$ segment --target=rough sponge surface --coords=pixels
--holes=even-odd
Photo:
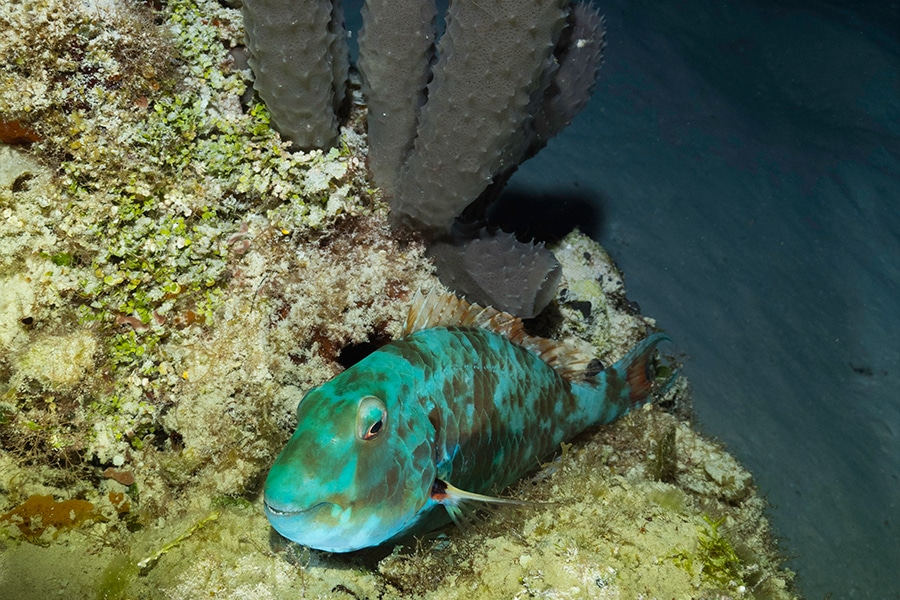
[[[575,4],[569,16],[569,26],[564,32],[558,48],[559,68],[554,75],[550,87],[543,99],[541,109],[535,120],[535,128],[539,139],[542,144],[555,135],[571,121],[582,109],[590,98],[601,62],[605,45],[603,20],[599,13],[586,4]]]
[[[359,38],[360,51],[359,66],[363,80],[363,89],[368,105],[368,131],[370,143],[369,166],[376,183],[391,196],[395,193],[397,177],[404,161],[412,146],[415,135],[419,107],[424,103],[424,94],[430,73],[430,63],[434,48],[434,22],[437,9],[433,0],[367,0],[363,8],[364,28]]]
[[[493,176],[508,166],[502,163],[514,134],[528,119],[532,96],[543,92],[538,87],[546,84],[544,73],[554,65],[553,50],[565,22],[565,0],[500,0],[492,2],[452,2],[448,10],[446,31],[438,45],[438,62],[434,70],[434,78],[428,88],[428,101],[421,114],[418,137],[402,173],[392,209],[426,228],[447,230],[461,210],[482,192]]]
[[[255,88],[268,107],[275,127],[281,134],[302,149],[330,147],[337,142],[338,128],[335,106],[342,94],[343,79],[335,86],[335,72],[342,72],[342,65],[347,59],[344,52],[343,27],[331,27],[334,8],[330,0],[243,0],[243,13],[251,66],[255,75]],[[342,90],[336,96],[336,89]]]
[[[541,244],[524,243],[517,241],[514,235],[500,231],[496,232],[481,231],[478,237],[460,242],[435,242],[429,248],[429,254],[435,262],[440,279],[448,288],[464,295],[469,301],[497,308],[523,318],[532,318],[544,309],[554,297],[561,274],[560,264],[549,250]]]

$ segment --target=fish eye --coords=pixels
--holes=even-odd
[[[357,421],[357,434],[360,439],[365,440],[370,440],[375,438],[384,430],[387,417],[387,413],[386,408],[382,400],[374,396],[366,396],[361,399],[358,406]]]

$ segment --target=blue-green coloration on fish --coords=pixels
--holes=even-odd
[[[658,343],[669,338],[662,334],[652,334],[615,365],[589,377],[584,371],[585,361],[567,346],[526,336],[519,320],[503,313],[432,295],[418,299],[408,322],[409,335],[384,346],[327,383],[310,391],[297,406],[298,427],[270,470],[265,486],[265,512],[273,527],[286,538],[316,549],[345,552],[378,545],[419,530],[442,516],[459,517],[460,503],[470,500],[502,501],[484,496],[509,486],[570,438],[591,426],[610,422],[648,400],[653,387],[650,356]],[[473,325],[446,326],[450,320]]]

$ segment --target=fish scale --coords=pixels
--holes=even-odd
[[[526,335],[520,321],[497,311],[464,304],[456,298],[448,308],[445,299],[436,311],[421,299],[414,310],[423,327],[382,347],[330,381],[310,391],[297,406],[298,427],[273,466],[266,480],[264,508],[272,526],[285,537],[307,546],[340,553],[380,545],[461,516],[461,505],[471,501],[516,502],[484,495],[499,492],[536,466],[563,442],[591,426],[608,423],[649,399],[653,384],[649,358],[665,334],[652,334],[614,365],[589,378],[571,368],[584,362],[568,348]],[[455,318],[465,325],[445,325]]]
[[[482,329],[454,327],[424,330],[383,348],[384,352],[395,353],[414,364],[422,357],[440,357],[434,360],[422,360],[420,391],[416,396],[435,431],[434,444],[437,476],[463,489],[477,493],[497,491],[508,486],[526,471],[538,466],[538,459],[558,448],[560,443],[592,424],[598,402],[587,394],[576,394],[572,385],[533,353],[508,341],[504,336]]]

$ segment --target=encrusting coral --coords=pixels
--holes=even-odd
[[[102,517],[94,512],[94,505],[87,501],[76,499],[57,501],[51,496],[32,495],[25,502],[0,516],[0,520],[16,526],[25,538],[31,541],[39,540],[47,529],[54,529],[54,539],[61,533],[79,526],[88,521],[102,520]]]
[[[293,153],[270,127],[265,106],[240,104],[249,74],[236,68],[228,52],[241,42],[241,13],[211,0],[169,0],[157,11],[144,4],[83,0],[31,0],[0,4],[0,56],[0,120],[17,146],[0,146],[0,517],[0,597],[182,598],[214,595],[227,598],[348,597],[635,597],[648,592],[658,596],[790,598],[790,573],[780,567],[751,477],[729,455],[696,434],[678,414],[689,393],[683,379],[664,403],[564,447],[563,455],[507,492],[539,503],[523,509],[504,509],[466,532],[451,529],[384,553],[342,559],[290,545],[271,534],[257,497],[262,477],[294,427],[295,406],[304,393],[398,333],[412,293],[438,285],[421,240],[392,231],[387,207],[374,198],[365,178],[366,136],[345,126],[334,150]],[[562,265],[559,294],[534,324],[543,335],[572,338],[606,364],[617,359],[654,324],[629,306],[619,272],[599,246],[578,233],[552,246]],[[654,475],[659,438],[675,430],[666,479]]]

